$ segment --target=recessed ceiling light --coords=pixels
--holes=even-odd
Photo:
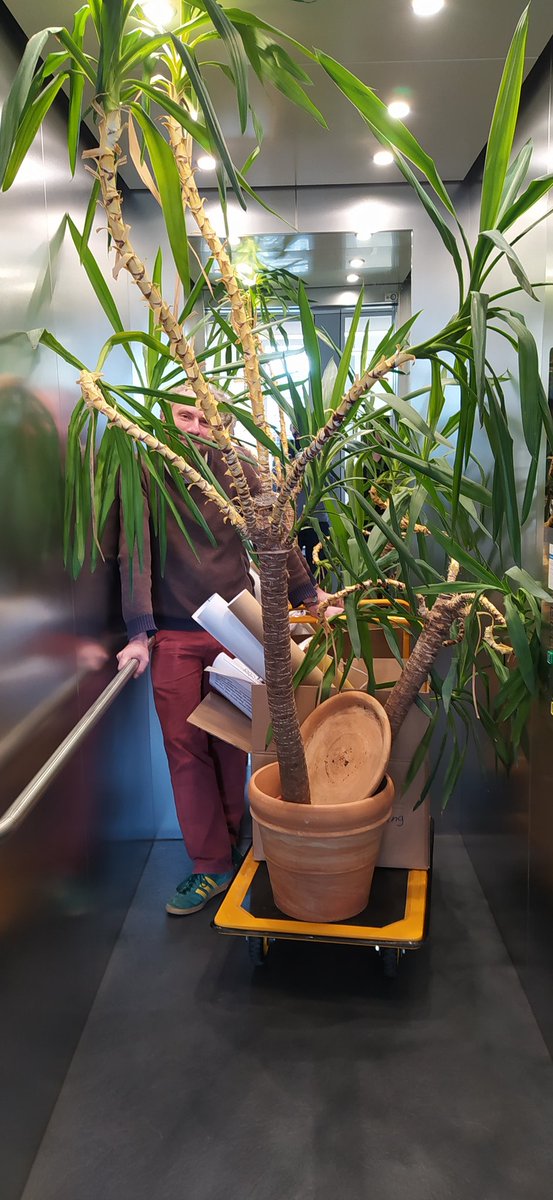
[[[445,0],[412,0],[412,7],[415,15],[425,17],[434,15],[440,11],[444,6]]]
[[[380,150],[373,155],[373,162],[379,166],[386,166],[391,164],[394,160],[393,154],[386,150]]]
[[[360,278],[358,274],[354,273],[351,273],[347,275],[346,279],[348,283],[353,284],[358,282]]]
[[[388,112],[391,117],[395,119],[403,119],[410,113],[410,105],[404,100],[398,99],[391,102],[388,106]]]
[[[217,165],[216,160],[212,156],[208,155],[203,155],[198,158],[197,163],[198,169],[205,171],[211,171],[215,169]]]
[[[167,27],[174,19],[176,15],[176,10],[175,5],[168,0],[143,0],[141,7],[147,20],[158,28],[162,29]]]
[[[349,260],[349,265],[356,268],[361,267],[365,264],[365,260],[360,257],[356,257]]]

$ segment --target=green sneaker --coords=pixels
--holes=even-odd
[[[189,915],[202,909],[210,899],[226,890],[232,881],[233,871],[223,873],[213,874],[198,873],[192,874],[179,885],[176,892],[166,904],[166,911],[171,915],[179,916],[184,915]]]

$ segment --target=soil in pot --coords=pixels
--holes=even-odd
[[[283,801],[280,797],[280,781],[278,764],[272,763],[259,768],[251,778],[249,789],[251,811],[259,825],[275,903],[284,914],[304,921],[333,923],[359,914],[367,905],[382,834],[390,815],[394,793],[393,782],[386,776],[375,795],[343,803],[300,805]]]

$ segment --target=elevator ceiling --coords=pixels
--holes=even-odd
[[[308,45],[316,45],[342,62],[387,101],[399,93],[408,98],[412,108],[406,123],[433,157],[444,180],[462,179],[484,145],[506,50],[525,0],[447,0],[443,11],[431,18],[416,18],[409,0],[317,0],[303,5],[287,0],[243,0],[240,6],[279,26]],[[276,93],[257,90],[257,105],[266,133],[263,150],[249,176],[255,187],[320,186],[330,183],[380,184],[401,180],[396,166],[378,167],[371,160],[378,147],[364,123],[321,71],[313,67],[317,103],[327,119],[329,130],[325,132]],[[27,36],[47,24],[70,24],[77,4],[68,0],[7,0],[7,5]],[[231,152],[243,162],[254,143],[238,145],[238,119],[228,84],[214,68],[209,82]],[[528,72],[553,33],[552,0],[532,0],[527,65]],[[136,175],[128,169],[126,179],[132,187],[140,183]],[[539,170],[553,166],[545,162],[536,164]]]

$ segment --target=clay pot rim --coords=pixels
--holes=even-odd
[[[250,806],[253,816],[263,824],[278,825],[300,835],[302,831],[308,836],[312,836],[315,828],[327,832],[334,831],[345,836],[350,834],[352,829],[365,828],[382,824],[389,819],[394,793],[394,783],[388,774],[383,777],[384,785],[373,795],[352,801],[334,805],[295,804],[271,795],[262,786],[263,773],[273,776],[278,770],[278,763],[270,763],[262,766],[252,775],[249,786]]]

